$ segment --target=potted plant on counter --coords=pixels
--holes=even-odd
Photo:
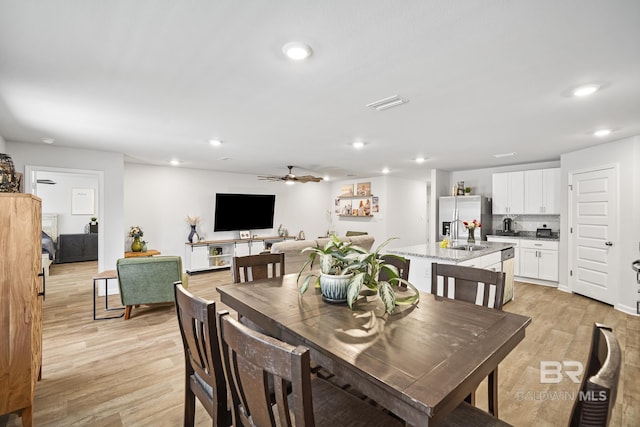
[[[324,247],[317,246],[304,248],[302,252],[309,252],[309,258],[303,266],[298,276],[298,282],[311,264],[319,257],[320,274],[312,273],[305,276],[299,289],[301,294],[305,293],[314,278],[316,287],[320,288],[325,301],[331,303],[347,303],[349,307],[353,309],[353,304],[361,295],[362,288],[367,288],[371,293],[379,295],[385,307],[386,313],[391,313],[397,305],[408,305],[417,303],[419,299],[419,291],[409,282],[401,278],[397,268],[393,265],[387,263],[380,257],[380,250],[395,238],[389,239],[380,245],[376,250],[371,252],[350,242],[344,242],[334,235]],[[415,292],[403,297],[397,296],[394,290],[399,284],[404,284]],[[382,270],[386,271],[387,280],[380,280],[379,275]]]

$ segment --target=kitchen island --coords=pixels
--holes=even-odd
[[[451,244],[450,247],[460,247],[461,249],[441,248],[439,242],[432,244],[424,244],[388,249],[389,253],[402,256],[410,260],[409,281],[421,291],[430,293],[431,287],[431,263],[453,264],[497,271],[503,271],[507,274],[504,295],[504,302],[511,300],[513,296],[513,245],[509,243],[504,243],[481,241],[472,246],[472,250],[462,249],[469,247],[465,242],[459,241]]]

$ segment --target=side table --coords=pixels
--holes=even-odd
[[[126,257],[124,258],[139,257],[151,257],[155,255],[160,255],[161,253],[160,251],[153,249],[149,249],[149,250],[142,252],[143,251],[139,252],[126,251],[124,255]]]
[[[93,320],[105,320],[109,319],[120,318],[124,316],[124,311],[120,315],[116,316],[112,316],[96,317],[96,302],[97,284],[99,280],[104,280],[105,288],[105,311],[109,311],[124,310],[124,307],[114,307],[110,308],[108,304],[108,300],[109,296],[108,291],[108,281],[111,279],[116,279],[118,278],[116,270],[109,270],[98,273],[100,274],[93,277]]]

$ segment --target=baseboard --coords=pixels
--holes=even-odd
[[[617,310],[625,313],[631,315],[635,316],[640,317],[640,316],[637,311],[637,307],[632,307],[622,304],[615,304],[614,307]]]
[[[549,281],[537,279],[516,276],[515,278],[514,276],[514,281],[528,283],[546,286],[553,287],[557,288],[559,284],[556,282]]]

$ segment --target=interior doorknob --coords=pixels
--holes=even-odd
[[[613,242],[609,241],[608,241],[604,243],[606,244],[605,245],[610,247],[613,246]]]

